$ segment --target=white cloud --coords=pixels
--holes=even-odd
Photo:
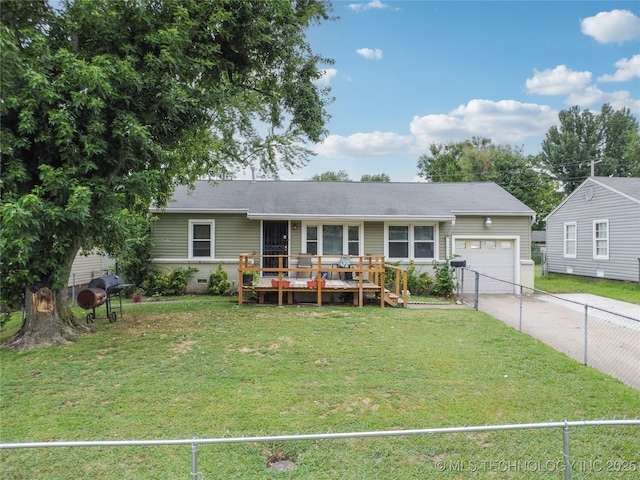
[[[592,73],[587,71],[581,72],[572,71],[564,65],[559,65],[552,69],[547,69],[543,71],[534,70],[534,76],[526,80],[526,88],[528,93],[544,95],[555,95],[568,94],[576,90],[582,89],[591,82]]]
[[[372,9],[386,9],[391,7],[384,3],[379,0],[371,0],[370,2],[366,3],[349,4],[348,7],[350,9],[357,12]]]
[[[424,148],[431,143],[443,143],[467,139],[473,136],[487,137],[497,143],[507,143],[522,142],[527,138],[544,134],[557,120],[557,112],[548,106],[529,103],[523,103],[511,100],[502,100],[497,102],[489,100],[475,99],[456,108],[447,115],[431,115],[420,117],[415,116],[411,124],[411,131],[418,139],[418,143]]]
[[[378,49],[361,48],[356,50],[356,53],[361,56],[367,59],[378,60],[382,58],[383,54],[382,50]]]
[[[630,59],[624,58],[615,63],[617,70],[613,75],[604,75],[598,78],[599,81],[606,82],[624,82],[632,80],[634,78],[640,78],[640,54],[636,54]]]
[[[640,18],[633,13],[627,10],[616,10],[618,9],[607,12],[600,12],[595,16],[587,18],[581,21],[581,30],[583,34],[593,37],[600,43],[611,43],[616,42],[620,43],[629,40],[640,37]]]
[[[332,135],[314,149],[318,155],[335,158],[371,158],[401,154],[426,152],[431,143],[444,143],[461,141],[476,136],[487,137],[497,143],[511,144],[521,142],[528,138],[544,135],[552,125],[558,122],[558,112],[547,106],[509,100],[493,101],[476,99],[471,101],[466,105],[462,105],[447,114],[415,116],[410,123],[410,135],[402,135],[392,132],[357,133],[349,136]]]
[[[560,65],[552,69],[548,69],[541,72],[536,71],[533,77],[526,80],[526,88],[528,93],[544,95],[565,95],[564,104],[572,106],[587,107],[598,104],[610,103],[613,108],[618,109],[626,107],[636,114],[640,113],[638,106],[639,100],[632,99],[628,91],[604,92],[591,82],[592,72],[576,72],[571,70],[564,65]],[[629,81],[640,76],[640,55],[636,55],[629,60],[625,58],[615,63],[618,70],[612,75],[603,75],[597,79],[602,82]]]
[[[604,92],[595,86],[591,86],[583,90],[573,93],[566,99],[564,103],[571,106],[576,105],[583,108],[601,105],[608,102],[614,110],[619,110],[623,108],[628,108],[630,112],[636,115],[640,115],[640,99],[635,99],[631,98],[630,92],[625,90],[621,90],[614,92]]]
[[[318,85],[323,86],[328,86],[333,78],[335,78],[338,72],[337,69],[333,68],[323,69],[321,77],[317,80],[314,82]]]
[[[356,133],[346,137],[337,135],[331,135],[315,148],[316,153],[324,156],[336,158],[369,158],[386,156],[411,151],[414,140],[409,136],[405,136],[390,132],[385,132],[375,131],[370,133]]]

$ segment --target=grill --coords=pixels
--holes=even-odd
[[[92,312],[87,314],[86,319],[86,323],[92,323],[96,318],[96,308],[106,303],[106,315],[110,323],[114,323],[117,319],[117,313],[112,309],[111,302],[111,296],[117,294],[119,298],[120,315],[122,316],[122,305],[121,294],[122,290],[133,284],[126,284],[122,278],[117,275],[107,275],[90,281],[86,288],[80,291],[77,296],[77,301],[79,306],[86,310],[92,309]]]
[[[87,288],[98,288],[106,291],[108,294],[117,293],[129,285],[125,284],[123,279],[117,275],[109,275],[97,278],[89,282]]]

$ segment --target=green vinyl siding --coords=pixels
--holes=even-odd
[[[492,222],[491,227],[487,228],[484,224],[486,217],[467,217],[457,216],[456,223],[452,231],[452,235],[457,236],[465,236],[469,237],[473,236],[485,238],[490,237],[519,237],[520,241],[519,259],[523,260],[527,260],[531,259],[531,238],[530,217],[491,217]],[[444,253],[441,246],[441,258],[444,258]],[[442,235],[442,230],[448,230],[446,227],[440,230]]]
[[[302,247],[301,243],[302,233],[301,222],[294,222],[296,221],[290,223],[290,240],[289,244],[290,254],[295,255],[302,253],[306,253]]]
[[[158,219],[152,226],[152,236],[153,240],[152,259],[188,259],[189,220],[215,220],[215,246],[214,259],[235,259],[242,253],[261,252],[261,221],[247,219],[245,214],[174,214],[167,213],[158,215]],[[531,231],[528,217],[492,217],[492,224],[490,228],[484,226],[485,217],[476,216],[470,217],[458,216],[452,229],[448,222],[440,223],[438,227],[438,258],[444,259],[446,255],[446,236],[451,235],[457,236],[500,237],[520,238],[520,259],[531,259]],[[363,254],[384,255],[384,222],[365,222],[363,229]],[[291,255],[305,251],[301,244],[301,222],[293,222],[298,228],[290,230],[289,246]]]
[[[153,241],[152,258],[157,259],[188,259],[189,225],[189,220],[214,220],[215,237],[214,245],[215,249],[214,258],[226,259],[238,257],[242,253],[260,251],[260,222],[248,220],[244,214],[226,214],[222,215],[206,214],[173,214],[167,213],[158,215],[158,219],[152,224],[152,237]]]
[[[180,214],[160,214],[152,225],[151,231],[153,244],[151,255],[152,258],[159,258],[186,259],[188,256],[188,240],[189,216]]]
[[[364,254],[380,255],[384,254],[384,222],[366,222],[364,225]]]
[[[244,214],[229,214],[215,217],[216,221],[215,229],[216,231],[216,247],[215,258],[237,258],[240,254],[261,251],[260,238],[260,234],[261,222],[257,220],[248,220]]]

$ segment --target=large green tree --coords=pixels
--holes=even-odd
[[[638,121],[626,108],[616,111],[608,104],[604,104],[598,114],[588,110],[581,111],[577,105],[559,113],[559,125],[550,128],[542,144],[542,154],[541,159],[545,168],[558,180],[562,183],[565,193],[569,194],[591,175],[592,163],[595,176],[640,177],[640,133]]]
[[[282,168],[294,169],[307,161],[310,152],[303,145],[321,140],[325,133],[327,93],[316,85],[324,59],[313,53],[304,36],[309,25],[329,19],[330,5],[320,0],[64,0],[56,12],[43,0],[1,0],[0,48],[2,65],[0,113],[1,117],[2,229],[0,233],[2,304],[15,307],[23,294],[27,313],[20,332],[7,343],[20,349],[67,341],[79,328],[67,305],[66,284],[72,262],[79,249],[99,248],[114,254],[142,227],[151,202],[163,207],[177,183],[186,184],[201,176],[222,178],[235,168],[251,164],[267,176]]]
[[[538,158],[534,156],[525,156],[520,149],[507,145],[496,145],[488,138],[474,137],[470,140],[445,144],[430,144],[430,154],[420,155],[418,162],[418,174],[429,181],[436,182],[460,182],[491,181],[495,182],[535,211],[537,219],[533,229],[543,229],[543,218],[560,202],[560,196],[557,191],[557,183],[541,169]]]

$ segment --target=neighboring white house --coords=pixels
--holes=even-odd
[[[640,178],[600,177],[591,177],[586,180],[546,217],[546,256],[548,272],[570,274],[581,276],[630,281],[640,281]]]
[[[239,255],[250,252],[266,255],[281,255],[305,253],[316,255],[382,255],[389,261],[407,267],[412,261],[420,271],[432,271],[434,262],[445,262],[455,254],[466,260],[469,267],[506,282],[487,280],[481,282],[481,292],[515,292],[514,283],[533,287],[534,267],[531,258],[531,227],[536,213],[493,182],[445,183],[319,182],[299,181],[247,181],[233,180],[216,182],[197,181],[193,192],[185,187],[178,188],[165,209],[152,211],[159,217],[152,225],[152,262],[163,269],[195,267],[198,271],[189,283],[188,292],[205,291],[210,273],[221,263],[232,281],[237,281]]]

